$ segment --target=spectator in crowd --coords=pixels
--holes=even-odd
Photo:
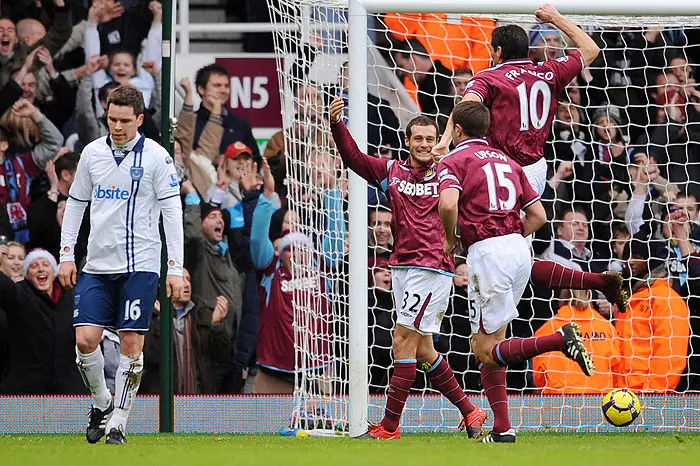
[[[577,324],[586,348],[592,356],[596,370],[592,377],[586,377],[573,362],[560,353],[551,353],[535,357],[532,362],[534,383],[540,389],[542,394],[574,394],[605,393],[615,387],[620,387],[618,380],[620,373],[620,340],[612,323],[605,317],[600,315],[591,305],[589,290],[569,290],[571,297],[568,303],[562,305],[554,317],[548,321],[535,332],[535,336],[547,335],[556,332],[564,325],[572,322]]]
[[[439,60],[433,61],[423,45],[416,39],[410,39],[397,45],[392,51],[394,60],[397,65],[415,84],[417,88],[417,103],[421,111],[425,115],[436,119],[441,129],[444,129],[454,104],[454,92],[452,82],[452,71],[445,67]]]
[[[160,91],[155,88],[160,85],[154,78],[161,66],[162,20],[162,5],[156,1],[150,1],[149,8],[153,14],[153,20],[144,49],[142,66],[137,68],[136,58],[137,54],[126,50],[115,50],[110,53],[106,70],[100,69],[93,71],[92,78],[96,100],[98,92],[107,82],[114,81],[122,85],[131,85],[142,92],[146,108],[156,107],[156,113],[160,108],[160,99],[156,98],[151,103],[151,95]],[[100,3],[94,3],[89,11],[83,47],[85,51],[87,63],[91,57],[100,57],[102,54],[97,26]],[[97,116],[102,116],[104,111],[101,105],[96,101],[95,111]]]
[[[37,61],[44,65],[43,69],[47,73],[49,90],[39,97],[39,81],[40,73],[30,69],[25,72],[24,67],[14,75],[14,81],[20,83],[22,91],[21,97],[35,105],[60,130],[72,116],[75,106],[75,93],[65,77],[56,70],[51,54],[45,46],[40,46],[27,56],[27,63],[31,67],[33,61]]]
[[[230,79],[225,68],[217,64],[210,64],[198,70],[196,75],[195,84],[197,92],[202,99],[202,103],[197,111],[197,117],[192,146],[196,151],[200,145],[200,137],[211,116],[217,109],[212,106],[212,99],[204,96],[214,96],[221,104],[220,116],[224,130],[218,153],[223,154],[229,146],[235,142],[240,141],[247,145],[253,152],[253,156],[256,160],[260,158],[259,150],[250,125],[244,118],[233,115],[228,106],[231,92],[230,87]]]
[[[418,39],[430,53],[433,60],[440,61],[451,70],[463,67],[467,67],[477,72],[487,68],[490,64],[491,57],[489,44],[496,22],[490,18],[461,15],[452,15],[423,13],[411,14],[387,13],[383,20],[393,37],[401,41],[412,39]]]
[[[222,154],[219,149],[224,132],[221,116],[221,109],[223,102],[219,100],[218,94],[211,92],[202,96],[211,110],[208,120],[204,126],[199,139],[199,146],[193,151],[193,146],[197,117],[193,108],[193,91],[189,78],[183,78],[179,84],[185,95],[182,109],[178,117],[178,137],[176,141],[176,160],[179,145],[186,176],[190,179],[198,192],[207,193],[210,186],[217,182],[217,172],[212,163]]]
[[[264,189],[254,212],[250,238],[251,255],[257,271],[262,271],[260,324],[257,345],[257,358],[259,369],[253,389],[257,393],[291,393],[294,388],[294,376],[296,368],[294,347],[296,339],[309,340],[301,343],[310,349],[301,365],[311,370],[320,371],[329,364],[330,329],[325,315],[328,310],[326,291],[332,287],[319,273],[323,270],[336,270],[342,257],[345,232],[345,225],[342,213],[342,194],[337,186],[321,191],[325,223],[317,243],[323,247],[323,257],[317,260],[309,255],[312,239],[300,232],[271,231],[271,219],[275,210],[271,200],[274,189],[274,179],[266,159],[263,159]],[[295,337],[293,299],[313,309],[315,316],[300,334]],[[296,275],[292,280],[292,267]]]
[[[24,275],[22,269],[26,255],[25,247],[20,243],[11,241],[4,244],[0,244],[0,272],[9,278],[16,282],[24,280]]]
[[[62,290],[56,279],[58,268],[55,258],[45,250],[34,250],[26,258],[23,265],[24,281],[16,282],[0,273],[0,305],[7,314],[11,351],[9,372],[0,384],[0,393],[9,394],[75,394],[86,392],[75,362],[75,338],[72,324],[73,306],[73,295]]]
[[[368,243],[370,250],[370,255],[390,253],[393,249],[393,237],[391,228],[392,214],[390,208],[385,205],[380,205],[376,208],[370,208],[368,214]]]
[[[215,367],[215,362],[230,349],[230,338],[227,333],[223,322],[228,312],[228,300],[223,296],[217,297],[214,308],[207,307],[200,298],[192,294],[189,272],[185,269],[183,273],[184,289],[180,299],[173,302],[173,343],[175,359],[175,394],[218,394],[218,377]],[[152,369],[148,377],[144,374],[149,393],[158,393],[159,382],[158,359],[160,351],[160,303],[156,301],[156,307],[145,343],[152,351],[150,356]]]
[[[230,145],[223,154],[223,158],[217,169],[217,183],[209,186],[205,199],[226,209],[235,206],[242,201],[246,192],[257,190],[257,163],[253,163],[253,151],[242,142],[238,141]]]
[[[382,157],[391,158],[398,158],[393,154],[397,154],[402,146],[400,140],[400,124],[389,102],[374,95],[368,92],[367,95],[367,135],[368,155],[381,154]],[[346,60],[341,67],[338,79],[339,94],[344,100],[347,107],[349,95],[349,76],[348,63]],[[345,118],[345,124],[349,124],[349,119]]]
[[[4,86],[11,78],[12,74],[22,67],[31,49],[44,45],[52,55],[60,49],[70,37],[72,29],[72,25],[70,12],[64,0],[53,0],[55,7],[55,16],[51,27],[45,37],[31,47],[24,42],[19,41],[15,25],[10,19],[0,17],[0,87]]]
[[[623,222],[618,221],[613,224],[612,229],[611,254],[611,261],[607,269],[621,272],[626,271],[626,266],[624,262],[624,250],[625,246],[631,237],[630,233],[626,226]]]
[[[555,221],[556,227],[555,231],[556,237],[548,248],[541,256],[543,260],[550,260],[564,264],[569,267],[592,272],[601,272],[606,269],[598,260],[594,260],[594,254],[587,246],[589,239],[589,222],[587,214],[583,209],[576,207],[569,207],[562,210]]]
[[[20,99],[0,120],[0,205],[6,208],[16,241],[24,243],[29,242],[29,232],[27,226],[27,209],[31,201],[30,190],[32,179],[40,175],[49,160],[55,156],[64,138],[55,127],[36,107],[26,100]]]
[[[627,312],[616,315],[615,327],[622,341],[621,352],[622,386],[639,391],[666,393],[674,391],[677,387],[687,364],[689,335],[689,311],[688,306],[667,280],[663,263],[656,257],[650,256],[650,249],[654,250],[653,243],[632,239],[628,244],[625,253],[632,276],[630,280],[631,295]]]
[[[392,333],[395,323],[393,299],[391,291],[391,271],[389,267],[389,258],[385,255],[381,255],[374,258],[370,258],[368,262],[368,280],[369,284],[368,301],[368,325],[370,330],[368,334],[369,352],[369,385],[371,393],[383,394],[388,384],[389,378],[389,369],[392,365]]]
[[[454,97],[455,105],[460,102],[463,97],[468,82],[472,79],[474,74],[471,69],[463,67],[455,69],[453,74],[452,81],[453,86],[454,90]]]
[[[530,48],[530,58],[537,63],[555,59],[564,55],[565,48],[565,44],[560,30],[550,24],[538,23],[531,28],[529,32]]]
[[[157,14],[151,5],[155,2],[148,0],[130,0],[121,2],[117,0],[93,0],[92,4],[96,11],[96,20],[98,27],[100,48],[108,55],[117,50],[125,50],[135,56],[139,54],[142,42],[147,36],[152,23],[152,18]]]
[[[226,231],[230,223],[230,215],[219,207],[202,201],[191,182],[187,180],[182,185],[182,192],[185,196],[184,228],[185,240],[185,263],[191,274],[192,292],[201,299],[205,306],[214,310],[218,296],[224,296],[228,302],[228,311],[223,323],[228,341],[227,350],[219,354],[214,363],[214,370],[217,375],[217,393],[232,393],[234,340],[240,319],[242,286],[240,275],[229,254],[229,246],[226,240]]]
[[[659,165],[666,168],[665,173],[661,173],[670,181],[678,184],[688,184],[688,191],[696,196],[700,196],[700,151],[697,144],[700,140],[700,92],[694,90],[687,101],[680,88],[671,87],[660,91],[656,100],[656,126],[649,129],[648,134],[642,138],[640,142],[649,144],[648,155],[656,160]]]

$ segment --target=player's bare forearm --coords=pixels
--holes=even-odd
[[[524,227],[524,231],[523,235],[526,237],[538,231],[546,222],[547,218],[545,209],[541,201],[538,200],[525,209],[525,215],[522,220]]]
[[[599,53],[600,49],[592,38],[584,31],[575,24],[559,13],[558,11],[554,10],[555,14],[552,14],[551,24],[558,28],[567,35],[579,50],[583,58],[585,65],[588,66],[595,60]]]
[[[445,232],[447,243],[456,244],[456,233],[455,235],[458,213],[458,207],[459,191],[456,189],[446,189],[440,193],[440,198],[438,206],[439,215]]]

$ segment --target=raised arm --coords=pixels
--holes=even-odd
[[[331,131],[340,155],[345,165],[367,181],[367,182],[384,190],[387,189],[386,182],[388,182],[388,169],[393,161],[389,161],[370,156],[360,151],[356,143],[341,120],[342,113],[344,108],[344,101],[338,97],[335,97],[330,106]]]
[[[32,119],[37,126],[39,130],[41,138],[39,143],[34,148],[32,155],[34,161],[38,167],[44,170],[47,162],[55,157],[64,140],[63,136],[57,128],[32,104],[26,100],[22,99],[15,103],[12,110],[14,114],[20,117],[27,117]]]
[[[592,38],[584,31],[575,24],[562,15],[556,8],[549,4],[544,4],[534,13],[538,20],[543,23],[550,23],[559,29],[567,35],[578,49],[582,55],[585,65],[588,66],[595,60],[599,53],[600,49]]]
[[[269,238],[269,232],[271,219],[273,214],[277,209],[275,208],[272,200],[274,191],[274,179],[266,159],[263,159],[263,170],[265,179],[263,189],[263,194],[259,196],[257,205],[253,213],[250,237],[250,250],[252,261],[256,269],[260,270],[264,270],[271,264],[274,259],[274,247]]]

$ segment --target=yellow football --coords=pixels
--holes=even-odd
[[[639,399],[635,393],[630,390],[624,389],[615,389],[609,392],[603,397],[602,404],[602,409],[603,415],[607,422],[618,427],[624,427],[630,425],[639,415],[641,411],[641,405]]]

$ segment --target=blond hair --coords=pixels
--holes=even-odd
[[[41,139],[41,135],[38,127],[34,121],[29,117],[21,117],[14,114],[10,108],[0,119],[0,124],[6,131],[9,142],[12,146],[32,149]]]

